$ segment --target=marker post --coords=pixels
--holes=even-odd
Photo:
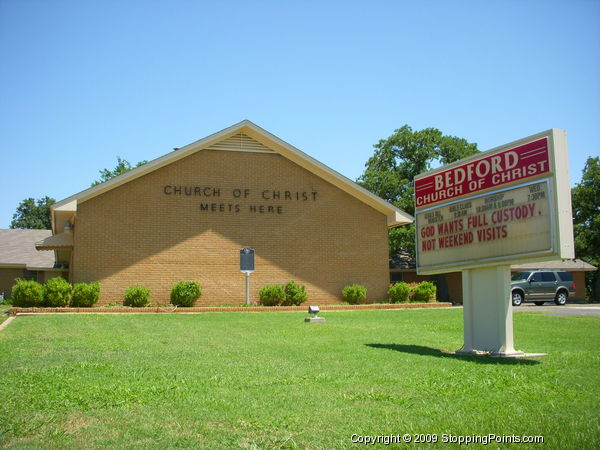
[[[255,250],[248,246],[246,246],[240,250],[240,272],[245,273],[246,297],[245,305],[250,305],[250,274],[255,271]]]

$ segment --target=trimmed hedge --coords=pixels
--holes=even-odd
[[[267,285],[262,287],[259,291],[260,303],[266,306],[297,306],[308,300],[308,296],[304,285],[298,285],[293,280],[284,285]]]
[[[342,290],[342,296],[348,303],[353,304],[358,304],[365,301],[367,297],[367,289],[363,285],[356,284],[345,286]]]
[[[391,302],[394,303],[403,303],[408,302],[411,292],[411,287],[408,283],[404,282],[399,282],[391,286],[388,290],[388,294]]]
[[[76,307],[91,307],[98,302],[100,293],[100,286],[99,282],[85,283],[76,283],[73,287],[73,291],[71,301],[71,306]]]
[[[150,289],[146,287],[139,285],[135,285],[127,288],[125,292],[123,304],[124,306],[139,307],[143,307],[147,306],[150,302]]]
[[[425,281],[420,283],[414,288],[413,293],[413,301],[426,301],[435,300],[436,296],[436,286],[431,282]]]
[[[277,306],[282,304],[286,300],[286,296],[285,289],[283,285],[267,285],[262,287],[259,291],[260,300],[263,305],[268,306]]]
[[[192,307],[202,294],[202,290],[200,284],[196,281],[180,281],[173,285],[170,296],[171,304],[184,307]]]
[[[305,290],[305,286],[296,284],[294,281],[290,281],[285,288],[285,301],[281,304],[285,305],[298,306],[304,302],[308,300],[308,296]]]
[[[17,278],[12,288],[11,298],[13,306],[18,307],[38,307],[43,305],[44,297],[44,287],[36,281]]]
[[[64,307],[70,305],[73,288],[66,280],[61,277],[55,277],[47,281],[44,286],[44,306],[53,307]]]

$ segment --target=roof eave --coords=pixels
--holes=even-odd
[[[221,139],[240,131],[248,121],[245,120],[204,138],[173,151],[142,165],[101,183],[91,187],[58,202],[54,204],[52,209],[56,211],[61,210],[76,211],[78,204],[103,193],[176,161],[183,158],[196,151],[198,151],[212,143],[213,141]]]
[[[387,216],[388,228],[394,228],[400,226],[409,224],[414,222],[414,217],[407,213],[398,209],[391,214]]]
[[[26,268],[26,264],[24,263],[0,263],[0,268],[5,269],[22,269]]]
[[[312,172],[339,188],[347,192],[351,190],[350,194],[379,211],[385,214],[388,218],[388,227],[394,227],[414,222],[414,218],[410,215],[387,202],[343,175],[329,167],[264,129],[249,121],[244,121],[246,129],[251,130],[250,136],[258,140],[268,140],[270,145],[276,144],[280,153],[290,160],[306,168],[306,162],[310,164]]]
[[[399,209],[332,169],[274,135],[248,120],[244,120],[227,128],[166,154],[143,165],[132,169],[118,176],[80,192],[56,203],[51,207],[52,215],[59,211],[76,212],[78,204],[174,162],[211,145],[215,142],[226,138],[237,133],[243,132],[259,141],[267,142],[269,147],[275,146],[281,155],[309,170],[334,185],[386,215],[388,227],[395,227],[413,222],[415,218]],[[53,230],[56,234],[55,225],[53,221]]]

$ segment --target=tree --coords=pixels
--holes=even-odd
[[[600,195],[600,157],[589,157],[583,170],[582,179],[571,191],[572,197],[573,218],[576,256],[595,266],[600,265]],[[600,277],[597,272],[587,272],[586,277],[587,291],[596,301],[600,301]]]
[[[43,198],[36,200],[32,198],[25,199],[19,204],[11,222],[10,228],[39,229],[51,229],[50,207],[56,200],[47,196]],[[99,180],[94,181],[90,186],[94,186],[128,171],[134,167],[126,160],[117,156],[117,164],[113,170],[105,169],[99,171],[101,176]],[[149,161],[144,160],[137,163],[135,167],[139,167]]]
[[[367,162],[365,172],[358,178],[358,183],[370,191],[410,214],[414,215],[414,192],[413,179],[417,174],[431,170],[434,166],[448,164],[471,155],[478,153],[477,144],[471,143],[458,137],[443,135],[440,130],[433,128],[428,128],[415,132],[409,125],[404,125],[386,139],[382,139],[374,146],[375,150],[374,154]],[[411,225],[389,230],[390,248],[390,253],[394,254],[401,249],[415,257],[415,226]]]
[[[101,183],[111,179],[128,171],[133,168],[131,164],[126,160],[121,158],[122,157],[117,156],[117,164],[113,170],[105,168],[99,171],[100,175],[101,175],[100,180],[95,180],[90,186],[94,186]],[[135,167],[138,167],[148,162],[146,159],[137,163]]]
[[[45,196],[44,198],[36,200],[32,198],[24,199],[18,206],[11,222],[10,228],[29,229],[51,229],[50,206],[55,203],[55,199]]]

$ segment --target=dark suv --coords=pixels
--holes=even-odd
[[[566,304],[568,296],[575,294],[576,286],[573,281],[572,274],[564,271],[540,270],[533,270],[514,273],[511,278],[511,293],[513,306],[519,306],[526,301],[533,301],[536,305],[541,306],[546,301],[553,301],[557,305],[562,305]]]

